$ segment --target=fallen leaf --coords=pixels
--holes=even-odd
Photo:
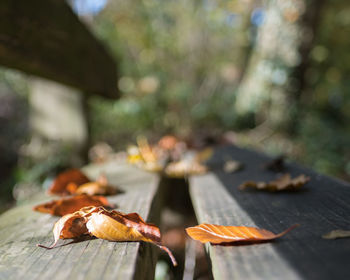
[[[153,172],[158,172],[162,171],[163,167],[159,163],[155,162],[143,162],[143,163],[139,165],[139,167],[146,171]]]
[[[81,185],[77,187],[74,191],[71,189],[69,190],[73,191],[72,193],[78,194],[99,195],[111,195],[116,194],[118,190],[117,188],[110,185],[109,184],[107,179],[106,176],[102,174],[95,182],[89,182]]]
[[[186,228],[186,232],[191,238],[199,241],[203,243],[209,242],[213,244],[229,243],[238,242],[250,242],[254,243],[258,242],[263,241],[273,240],[280,237],[284,235],[299,225],[294,225],[289,228],[281,233],[275,234],[271,232],[266,230],[253,227],[237,226],[226,226],[210,224],[202,224],[197,226],[193,227]]]
[[[284,161],[285,157],[286,156],[282,155],[272,160],[266,164],[264,166],[265,169],[275,172],[282,172],[286,170],[285,164]]]
[[[322,238],[326,239],[330,239],[345,238],[350,238],[350,231],[348,230],[341,230],[337,229],[339,230],[332,230],[332,231],[328,233],[323,235]]]
[[[224,172],[228,173],[232,173],[240,170],[243,169],[244,165],[241,162],[233,160],[227,160],[224,164],[223,168]]]
[[[196,154],[195,160],[198,162],[203,163],[207,161],[213,156],[214,152],[213,148],[209,147],[206,148]]]
[[[86,219],[80,211],[70,214],[68,214],[59,219],[55,224],[53,230],[54,237],[54,241],[52,245],[48,246],[40,245],[42,244],[37,244],[37,246],[47,249],[51,249],[55,247],[59,239],[65,239],[76,238],[80,237],[89,233],[86,224]]]
[[[163,149],[166,150],[170,150],[174,149],[179,140],[174,136],[170,135],[165,135],[167,136],[163,136],[158,142],[158,146]]]
[[[121,212],[117,211],[108,211],[103,209],[96,213],[92,213],[87,222],[87,227],[90,233],[95,236],[95,237],[112,241],[141,241],[152,242],[158,244],[160,243],[161,239],[159,228],[152,224],[145,223],[143,219],[136,213],[125,214]]]
[[[137,142],[140,154],[145,162],[156,162],[157,160],[157,156],[154,152],[152,148],[148,143],[147,139],[144,137],[138,137]]]
[[[89,206],[97,206],[114,207],[109,204],[106,198],[102,196],[92,196],[84,194],[66,198],[58,200],[53,200],[53,201],[38,205],[33,208],[33,210],[58,216],[63,216],[68,214],[73,213],[84,207]]]
[[[74,184],[78,186],[85,183],[90,182],[90,180],[83,172],[78,169],[73,168],[75,169],[70,169],[63,172],[58,175],[53,182],[49,188],[48,192],[49,194],[64,195],[69,195],[70,193],[67,189],[68,184]]]
[[[310,177],[304,175],[300,175],[292,180],[290,174],[284,174],[284,175],[275,180],[268,182],[269,183],[264,182],[260,182],[250,181],[246,182],[239,186],[239,189],[254,188],[258,190],[264,190],[273,192],[276,191],[291,191],[298,190],[307,183],[310,179]]]
[[[157,150],[151,147],[148,143],[147,139],[144,137],[138,137],[137,142],[139,146],[132,145],[127,148],[127,152],[128,156],[127,161],[131,164],[135,165],[140,168],[150,172],[159,172],[163,169],[163,165],[160,163],[161,159],[161,155],[157,151]]]
[[[142,156],[139,151],[139,148],[137,146],[133,145],[129,145],[127,148],[127,156],[128,154],[127,161],[131,164],[136,164],[142,162],[143,162],[143,160]]]
[[[77,238],[83,235],[88,234],[103,239],[111,241],[142,241],[149,242],[156,245],[163,250],[167,252],[172,261],[173,265],[177,265],[176,261],[169,249],[161,245],[161,236],[159,228],[152,224],[147,223],[136,213],[126,214],[115,210],[109,211],[102,207],[85,207],[74,213],[63,216],[55,225],[53,230],[54,236],[54,243],[48,247],[41,245],[38,246],[49,249],[53,248],[57,243],[59,239],[73,238]]]
[[[190,175],[198,175],[205,174],[207,171],[207,167],[201,164],[196,161],[190,161],[182,160],[177,162],[169,163],[165,169],[165,174],[170,177],[178,178],[182,178],[187,177]]]

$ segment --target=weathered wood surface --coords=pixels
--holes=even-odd
[[[0,64],[8,67],[17,69],[81,89],[86,92],[93,93],[112,98],[117,97],[117,72],[114,60],[102,45],[80,21],[64,0],[1,0],[0,5]]]
[[[158,250],[156,246],[149,244],[137,242],[113,242],[97,239],[89,240],[58,247],[51,250],[36,247],[37,243],[49,245],[53,241],[52,228],[58,218],[32,211],[33,205],[53,198],[41,195],[27,204],[12,209],[0,216],[0,279],[142,279],[153,279]],[[124,193],[108,197],[109,201],[117,204],[122,212],[138,212],[145,220],[157,223],[159,213],[158,204],[158,177],[122,163],[111,162],[107,164],[88,166],[85,170],[92,178],[97,176],[101,171],[106,174],[111,184],[120,186]],[[72,240],[61,241],[60,245],[68,243]]]
[[[213,246],[206,243],[206,248],[211,260],[214,279],[350,279],[349,261],[350,257],[350,239],[327,240],[322,238],[323,234],[335,229],[345,229],[350,230],[350,188],[349,184],[321,175],[293,164],[287,164],[287,171],[293,175],[305,174],[311,176],[311,181],[299,192],[277,193],[270,193],[255,191],[240,191],[237,187],[246,180],[269,180],[275,178],[278,174],[267,171],[261,167],[270,159],[261,154],[232,147],[225,147],[217,150],[211,161],[213,172],[203,176],[193,177],[190,181],[190,192],[197,218],[199,223],[210,223],[226,225],[243,225],[260,227],[277,233],[298,222],[301,226],[280,239],[274,242],[245,246]],[[219,167],[229,158],[245,163],[245,168],[237,173],[227,174]]]

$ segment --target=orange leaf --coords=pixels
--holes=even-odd
[[[275,239],[284,235],[288,232],[293,229],[299,225],[294,225],[286,230],[279,234],[275,234],[271,232],[264,229],[259,229],[254,227],[236,226],[226,226],[210,224],[202,224],[197,226],[193,227],[186,228],[186,232],[191,238],[199,241],[203,243],[209,242],[215,244],[225,243],[242,242],[255,242],[271,240]]]
[[[268,182],[269,183],[264,182],[260,182],[250,181],[246,182],[239,186],[239,189],[254,188],[258,190],[263,190],[275,192],[276,191],[285,191],[298,190],[310,180],[310,177],[308,177],[304,175],[300,175],[292,180],[290,174],[284,174],[284,175],[275,180]]]
[[[83,194],[81,195],[75,196],[58,200],[54,200],[50,202],[38,205],[33,208],[33,210],[45,213],[48,213],[52,215],[61,216],[75,212],[84,207],[89,206],[100,206],[113,207],[108,202],[106,198],[102,196],[92,196]]]
[[[179,141],[175,136],[169,135],[164,135],[158,142],[158,146],[163,149],[166,150],[170,150],[174,149],[176,145]]]
[[[68,184],[74,184],[78,186],[85,183],[90,182],[90,180],[83,172],[78,169],[70,169],[66,171],[59,174],[55,179],[51,185],[48,191],[49,194],[66,195],[70,194],[70,193],[67,189]]]
[[[89,231],[96,237],[113,241],[145,241],[149,242],[160,243],[161,239],[159,228],[152,224],[145,223],[143,219],[136,213],[125,214],[121,212],[113,210],[109,212],[101,207],[99,212],[94,214],[89,218],[88,227]],[[121,224],[129,229],[124,229],[118,230],[114,232],[114,229],[118,228],[119,224]],[[120,236],[120,232],[124,232],[122,236]]]
[[[90,182],[80,185],[75,191],[76,194],[101,195],[112,195],[117,193],[117,188],[109,185],[106,176],[102,174],[95,182]]]

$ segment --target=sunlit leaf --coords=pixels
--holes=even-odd
[[[275,234],[267,230],[253,227],[237,226],[226,226],[210,224],[202,224],[197,226],[193,227],[186,228],[186,232],[191,238],[199,241],[203,243],[209,242],[215,244],[227,243],[238,242],[256,242],[272,240],[280,237],[284,235],[297,226],[295,225],[282,232],[278,234]]]
[[[207,171],[207,167],[201,164],[196,161],[189,161],[184,160],[180,161],[168,164],[166,168],[165,169],[165,174],[170,177],[178,178],[182,178],[187,177],[191,175],[201,175],[206,173]]]
[[[94,182],[90,182],[83,184],[76,188],[76,190],[72,193],[78,194],[99,195],[112,195],[117,193],[118,191],[117,187],[109,185],[107,178],[103,174]]]

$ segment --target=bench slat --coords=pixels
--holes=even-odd
[[[294,176],[302,173],[311,176],[311,180],[301,192],[277,193],[270,193],[255,191],[238,191],[238,186],[245,181],[250,180],[264,181],[276,178],[276,174],[265,170],[261,167],[270,159],[262,154],[233,147],[225,147],[217,150],[210,163],[213,167],[213,172],[202,176],[196,176],[190,179],[190,194],[196,214],[199,223],[209,223],[227,225],[240,225],[260,227],[278,233],[295,223],[302,225],[280,239],[273,242],[244,246],[212,246],[206,243],[206,249],[211,259],[213,274],[216,279],[350,279],[350,272],[348,265],[350,246],[350,239],[327,240],[322,239],[322,235],[334,229],[350,229],[350,185],[316,173],[293,164],[287,164],[287,172]],[[237,173],[229,174],[223,172],[220,166],[229,158],[245,163],[245,168]]]
[[[115,279],[153,279],[158,249],[150,244],[135,242],[111,242],[97,239],[66,245],[50,250],[36,247],[36,243],[49,244],[53,241],[52,228],[58,217],[52,217],[47,214],[43,214],[32,211],[33,205],[53,198],[41,195],[33,201],[25,205],[14,208],[0,216],[0,279]],[[124,212],[137,212],[146,220],[153,219],[159,214],[154,206],[158,188],[158,177],[154,175],[119,162],[110,162],[102,165],[92,165],[85,168],[86,173],[93,178],[98,176],[99,172],[104,172],[112,185],[120,186],[124,193],[108,197],[109,201],[118,205],[120,210]],[[60,244],[68,244],[71,240],[60,241]]]

